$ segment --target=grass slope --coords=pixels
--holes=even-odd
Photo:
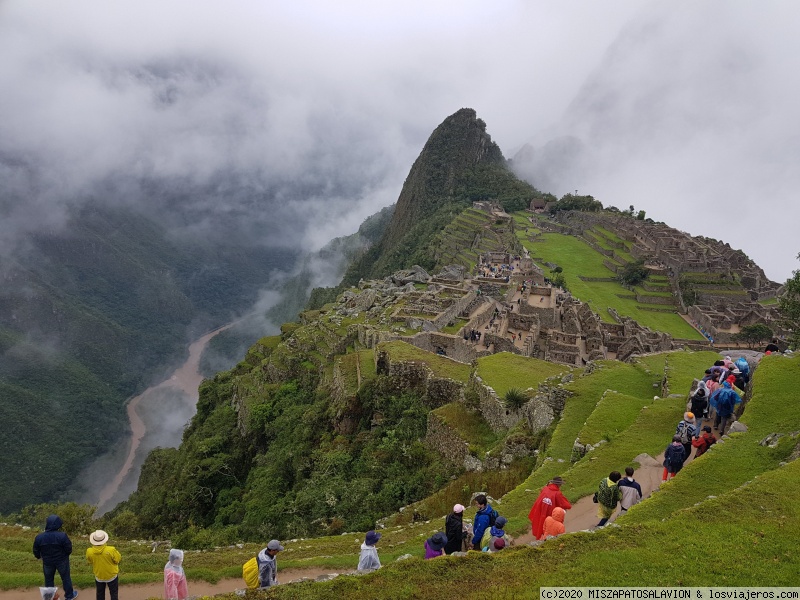
[[[571,371],[570,367],[533,358],[526,357],[506,352],[502,352],[478,359],[477,375],[502,398],[510,388],[518,388],[523,390],[536,387],[550,377]]]
[[[580,280],[578,276],[606,278],[615,276],[603,263],[604,257],[583,241],[575,237],[554,233],[545,233],[538,237],[536,242],[529,241],[526,234],[517,232],[523,244],[532,255],[541,259],[540,266],[548,271],[543,262],[549,262],[561,266],[570,292],[576,297],[590,304],[593,310],[598,313],[603,320],[609,322],[613,321],[607,310],[610,306],[622,315],[634,318],[641,324],[655,330],[667,332],[678,338],[703,340],[702,336],[676,313],[656,312],[642,309],[635,299],[622,298],[618,295],[626,296],[631,294],[617,282],[593,282]]]

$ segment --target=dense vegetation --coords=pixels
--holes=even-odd
[[[125,432],[123,404],[125,399],[164,374],[168,364],[183,356],[187,339],[224,322],[256,300],[258,288],[273,269],[292,262],[291,254],[266,248],[246,248],[231,244],[223,248],[171,239],[164,228],[147,217],[125,209],[104,207],[91,203],[73,211],[65,228],[31,236],[25,250],[0,262],[8,283],[0,292],[0,446],[6,464],[15,467],[0,470],[0,510],[7,511],[28,503],[61,497],[81,468],[91,459],[103,454]]]
[[[186,432],[181,448],[155,450],[144,465],[138,491],[113,514],[135,516],[141,535],[178,536],[183,546],[192,547],[237,540],[336,534],[346,530],[369,529],[381,517],[445,484],[449,472],[422,444],[429,409],[414,394],[396,394],[381,376],[364,386],[358,393],[358,406],[354,408],[360,416],[356,431],[349,434],[338,433],[334,425],[336,410],[324,388],[318,388],[315,375],[271,385],[262,393],[252,391],[241,401],[249,404],[245,435],[241,433],[232,404],[233,395],[242,391],[244,381],[252,376],[241,366],[238,372],[223,373],[202,385],[197,415]],[[185,522],[194,526],[186,531]]]

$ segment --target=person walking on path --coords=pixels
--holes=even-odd
[[[184,551],[177,549],[171,549],[169,553],[169,559],[164,568],[165,600],[186,600],[188,597],[188,588],[187,581],[183,567]]]
[[[692,440],[695,436],[696,432],[695,417],[694,413],[690,412],[685,412],[683,418],[684,419],[677,424],[675,435],[679,437],[684,450],[684,464],[690,455],[692,448]]]
[[[277,562],[276,557],[279,552],[285,550],[278,540],[271,540],[265,548],[261,550],[257,556],[257,561],[259,568],[259,588],[267,588],[277,585]]]
[[[376,545],[382,535],[372,530],[367,532],[365,539],[361,546],[361,550],[357,570],[361,572],[368,572],[381,568],[381,564],[377,552]]]
[[[107,545],[109,537],[105,531],[97,530],[89,536],[90,546],[86,552],[87,561],[92,567],[96,583],[96,600],[104,600],[106,587],[108,587],[110,600],[118,600],[118,577],[121,554],[112,546]]]
[[[546,518],[552,514],[553,510],[557,507],[567,510],[571,509],[572,505],[563,494],[561,490],[564,480],[559,476],[552,478],[547,485],[543,487],[537,499],[534,503],[529,513],[528,517],[531,523],[533,539],[540,539],[543,531]]]
[[[473,526],[473,549],[478,551],[482,550],[481,543],[484,532],[493,524],[498,515],[489,503],[485,494],[479,494],[474,498],[478,508],[475,516]]]
[[[425,554],[425,558],[426,560],[445,555],[444,547],[447,543],[448,539],[442,532],[436,532],[424,542]]]
[[[72,552],[72,542],[66,533],[60,530],[64,522],[58,515],[49,515],[46,520],[45,531],[37,535],[33,544],[33,553],[36,559],[41,559],[45,583],[45,587],[55,587],[54,582],[55,575],[57,571],[61,579],[64,592],[64,600],[72,600],[79,594],[73,587],[70,570],[70,556]]]
[[[704,419],[707,417],[709,405],[708,400],[708,391],[704,382],[702,381],[698,383],[698,387],[690,400],[689,411],[694,414],[696,422],[695,433],[697,439],[700,435],[700,430]]]
[[[725,380],[720,389],[713,394],[710,399],[711,405],[715,408],[716,412],[715,426],[721,435],[723,434],[728,422],[733,414],[735,406],[741,401],[741,397],[733,390],[731,384]]]
[[[640,484],[633,479],[634,469],[627,466],[625,470],[626,476],[620,479],[618,483],[622,495],[620,503],[621,513],[625,513],[632,506],[639,503],[643,496]]]
[[[445,547],[445,553],[448,555],[458,551],[462,551],[462,547],[465,536],[465,532],[463,522],[463,512],[466,508],[460,504],[455,504],[452,511],[445,521],[445,533],[448,541]]]
[[[685,461],[685,451],[681,442],[680,436],[674,435],[672,441],[665,451],[663,464],[664,469],[662,481],[667,481],[668,477],[674,477],[681,469]]]
[[[692,444],[697,450],[694,458],[696,458],[706,453],[717,440],[713,434],[711,426],[703,426],[703,433],[701,437],[693,441]]]
[[[565,529],[564,521],[566,512],[562,507],[554,507],[552,514],[545,519],[543,533],[539,539],[545,540],[549,537],[555,537],[564,533]]]
[[[612,471],[607,478],[603,479],[599,484],[597,493],[598,509],[598,516],[600,519],[596,527],[601,527],[605,525],[613,514],[622,496],[621,490],[617,484],[621,478],[621,474],[616,471]]]

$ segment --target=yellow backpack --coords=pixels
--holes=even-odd
[[[253,557],[243,564],[243,577],[248,588],[259,588],[259,567],[257,557]]]

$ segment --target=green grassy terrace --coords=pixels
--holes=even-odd
[[[607,309],[611,306],[622,315],[633,318],[643,325],[652,329],[669,333],[674,337],[683,339],[702,340],[703,336],[681,318],[677,312],[657,312],[645,309],[634,299],[620,296],[631,296],[630,292],[616,282],[593,282],[581,280],[578,276],[604,278],[613,277],[614,273],[603,264],[605,258],[582,240],[572,236],[553,233],[545,233],[536,238],[542,241],[531,242],[521,235],[520,240],[532,255],[542,258],[540,265],[546,273],[550,270],[542,263],[549,262],[561,266],[570,292],[582,301],[588,302],[594,311],[606,322],[614,322]],[[669,296],[668,292],[646,292],[642,290],[642,295]]]
[[[477,375],[502,398],[509,389],[516,388],[523,390],[536,387],[550,377],[572,371],[569,366],[553,363],[509,353],[503,352],[478,359]]]
[[[429,367],[435,376],[453,379],[466,383],[469,379],[471,371],[471,366],[457,361],[422,350],[405,342],[398,341],[379,343],[378,350],[385,350],[392,361],[410,361],[422,363]]]

